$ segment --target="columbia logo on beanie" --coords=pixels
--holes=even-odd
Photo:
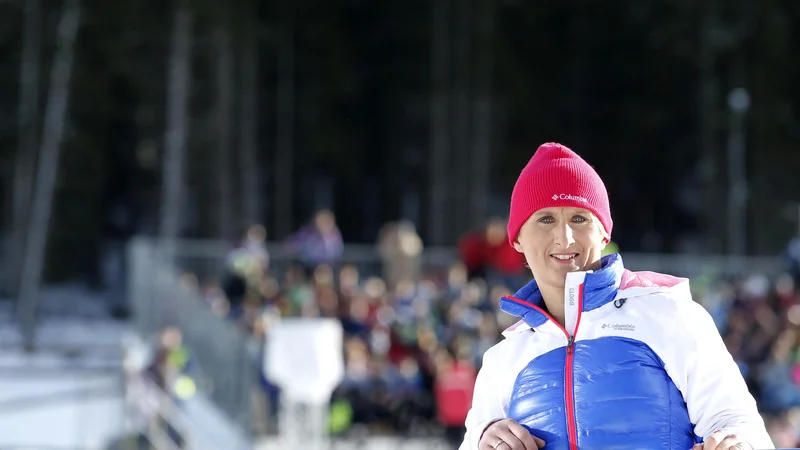
[[[578,155],[567,147],[557,143],[547,143],[540,146],[522,171],[513,188],[508,225],[508,236],[511,246],[516,238],[522,225],[539,209],[550,207],[576,207],[590,210],[600,221],[608,237],[610,237],[613,225],[607,192],[603,181],[592,167]]]

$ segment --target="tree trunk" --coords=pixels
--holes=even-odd
[[[184,2],[179,1],[176,7],[174,22],[169,65],[166,124],[162,173],[162,188],[160,234],[170,246],[179,237],[181,225],[180,220],[184,206],[183,198],[184,190],[184,164],[188,129],[188,120],[187,113],[189,97],[189,85],[191,78],[190,56],[191,52],[191,14]]]
[[[573,8],[574,13],[570,31],[572,36],[573,48],[570,64],[570,75],[572,87],[571,99],[571,119],[570,146],[579,152],[588,150],[586,119],[587,105],[589,93],[588,84],[590,75],[587,64],[587,40],[592,38],[589,32],[591,21],[588,10],[590,6],[586,0],[575,0]]]
[[[727,156],[728,170],[728,212],[728,252],[734,255],[743,255],[748,253],[749,245],[748,221],[749,205],[748,201],[750,184],[748,180],[750,175],[747,167],[748,157],[746,136],[750,104],[749,91],[745,88],[748,84],[746,55],[742,52],[736,52],[732,57],[731,65],[728,71],[729,80],[736,91],[731,91],[728,96],[729,120]],[[741,47],[747,44],[750,28],[750,19],[758,14],[753,8],[749,8],[747,3],[740,0],[736,3],[738,16],[734,28],[737,34],[736,40]]]
[[[53,63],[43,129],[43,133],[28,234],[26,242],[20,291],[19,310],[25,349],[31,352],[34,348],[36,319],[41,281],[46,251],[49,226],[56,181],[60,149],[64,133],[69,96],[69,87],[73,64],[74,49],[80,20],[80,0],[66,0],[58,25],[57,36],[58,41]]]
[[[26,239],[35,169],[38,139],[39,85],[41,49],[41,37],[42,17],[41,0],[25,0],[24,21],[19,86],[20,91],[18,117],[18,138],[13,177],[12,224],[12,237],[5,267],[9,270],[9,285],[5,287],[11,295],[18,295],[20,287],[21,263],[24,257]]]
[[[717,144],[716,133],[716,128],[719,81],[716,75],[714,66],[717,59],[717,45],[712,38],[718,18],[717,4],[715,0],[711,0],[702,7],[703,17],[700,23],[700,41],[699,60],[700,86],[698,100],[698,118],[700,161],[700,176],[704,194],[704,215],[701,219],[701,227],[707,230],[705,238],[708,247],[699,251],[712,252],[722,251],[724,239],[714,225],[722,214],[722,210],[718,205],[721,193],[718,187],[719,181],[719,172],[717,168],[720,163],[716,155]]]
[[[475,97],[472,120],[473,124],[472,129],[474,135],[471,143],[472,147],[471,172],[469,179],[470,205],[469,210],[471,223],[480,223],[485,220],[488,212],[488,199],[491,189],[489,182],[491,170],[491,160],[493,117],[493,96],[492,79],[494,60],[493,46],[494,38],[495,2],[491,0],[477,0],[478,5],[477,24],[477,40],[476,57],[474,66],[475,74]]]
[[[429,129],[430,149],[429,153],[430,157],[428,219],[428,234],[427,243],[431,245],[440,245],[444,243],[446,227],[446,213],[448,182],[448,156],[450,144],[449,119],[450,111],[449,79],[450,67],[450,28],[451,0],[432,0],[431,38],[430,125]]]
[[[233,216],[231,188],[232,179],[231,174],[231,159],[232,131],[231,127],[233,78],[233,74],[230,38],[230,33],[227,22],[216,29],[214,38],[216,46],[217,60],[216,70],[217,74],[217,118],[216,122],[217,146],[217,161],[218,165],[215,169],[219,177],[218,204],[219,224],[219,237],[226,240],[233,238]]]
[[[263,202],[258,182],[259,176],[259,168],[257,154],[257,124],[258,110],[257,106],[258,90],[258,38],[255,18],[256,2],[247,2],[249,9],[244,39],[241,63],[241,74],[239,132],[239,170],[242,176],[241,186],[242,196],[242,225],[247,226],[261,222],[260,206]]]
[[[473,149],[471,144],[472,132],[472,82],[473,18],[473,12],[475,0],[458,0],[458,6],[455,10],[454,38],[455,44],[455,76],[453,82],[453,97],[454,107],[452,120],[453,146],[449,154],[451,168],[454,172],[452,197],[450,215],[454,220],[449,227],[448,234],[452,235],[461,233],[478,224],[471,223],[469,210],[471,205],[469,182],[471,163],[473,159]]]
[[[276,106],[277,122],[276,133],[277,137],[274,179],[275,230],[278,237],[283,238],[292,232],[294,210],[293,206],[294,158],[295,100],[295,32],[294,13],[290,4],[283,5],[283,27],[278,45],[277,72],[278,76],[277,83]]]

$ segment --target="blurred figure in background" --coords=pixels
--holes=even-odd
[[[259,224],[254,224],[248,228],[248,229],[243,240],[242,247],[248,251],[252,256],[255,259],[259,262],[261,270],[265,272],[269,269],[269,254],[266,247],[267,232],[264,226]]]
[[[759,378],[761,387],[760,406],[764,412],[777,415],[784,411],[800,406],[800,391],[797,386],[798,378],[798,370],[793,352],[797,346],[797,336],[795,330],[785,330],[778,338],[773,345],[765,363],[760,369]]]
[[[454,357],[450,352],[443,353],[444,357],[437,363],[437,373],[434,391],[437,407],[437,415],[440,422],[445,428],[445,438],[448,444],[455,448],[459,445],[466,431],[465,422],[472,403],[472,396],[477,375],[477,371],[470,360],[469,356],[462,353]]]
[[[506,221],[499,218],[492,218],[481,231],[467,234],[460,239],[459,246],[459,254],[462,262],[466,265],[470,279],[477,278],[484,278],[491,284],[501,283],[509,287],[519,285],[525,275],[524,267],[525,261],[523,256],[508,245],[506,225]]]
[[[252,225],[248,229],[239,243],[227,256],[222,288],[229,302],[230,314],[237,316],[242,313],[243,306],[247,299],[258,299],[260,286],[269,267],[269,255],[265,245],[266,235],[266,229],[260,225]]]
[[[378,246],[378,252],[382,261],[384,279],[389,289],[393,289],[401,279],[414,280],[419,277],[421,266],[420,260],[423,249],[423,243],[413,222],[406,220],[391,222],[384,225],[379,233]]]
[[[343,247],[342,237],[333,214],[330,210],[324,209],[317,212],[312,223],[302,227],[286,240],[289,251],[298,255],[299,261],[305,270],[307,276],[311,276],[317,266],[325,264],[335,267],[342,255]]]
[[[196,361],[189,349],[183,345],[183,339],[181,331],[177,327],[169,326],[161,330],[159,344],[156,350],[152,362],[146,370],[146,375],[150,378],[166,397],[179,407],[183,401],[193,397],[197,391],[196,380],[198,379],[199,369]],[[172,425],[159,415],[153,418],[158,425],[179,449],[184,447],[184,438]]]
[[[787,244],[786,252],[785,253],[789,263],[789,272],[793,277],[796,283],[800,283],[800,232]]]
[[[197,363],[190,350],[184,345],[181,331],[177,327],[169,326],[161,330],[159,346],[156,350],[152,364],[148,368],[148,373],[160,388],[177,402],[192,397],[196,390],[196,380],[199,370]]]

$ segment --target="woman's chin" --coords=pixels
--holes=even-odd
[[[549,267],[556,273],[565,274],[570,272],[574,272],[583,270],[583,266],[576,261],[572,261],[568,263],[558,262],[552,262]]]

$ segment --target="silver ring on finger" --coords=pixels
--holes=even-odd
[[[505,440],[504,442],[501,438],[497,443],[492,446],[493,449],[496,450],[497,450],[500,445],[505,444]]]

